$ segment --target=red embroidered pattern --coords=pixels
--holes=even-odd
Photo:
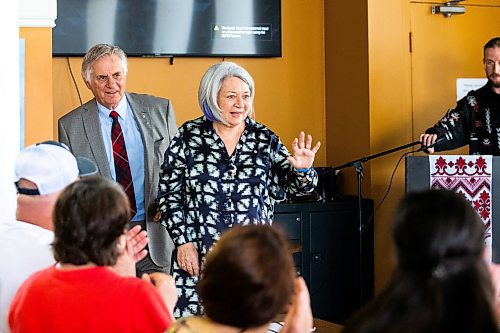
[[[430,156],[431,189],[444,189],[451,190],[463,196],[471,204],[481,217],[486,227],[485,238],[491,237],[491,195],[492,173],[492,161],[491,156],[470,156],[443,155],[439,156]]]

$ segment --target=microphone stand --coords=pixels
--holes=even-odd
[[[364,304],[363,293],[363,246],[362,241],[363,231],[365,227],[363,222],[362,203],[362,189],[363,167],[363,163],[373,159],[387,155],[391,153],[422,144],[420,141],[415,141],[410,143],[396,147],[371,155],[359,158],[336,167],[333,167],[332,172],[350,167],[354,167],[356,172],[357,186],[357,196],[359,233],[359,258],[360,280],[360,304]],[[416,152],[431,148],[436,144],[434,144],[427,146],[423,146],[418,150]]]

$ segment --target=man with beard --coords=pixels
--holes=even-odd
[[[465,97],[458,101],[456,107],[448,111],[442,119],[420,136],[420,140],[424,146],[436,145],[432,148],[428,148],[428,152],[450,150],[469,144],[469,154],[480,155],[500,155],[500,37],[496,37],[484,44],[484,54],[483,63],[488,83],[479,89],[469,92]],[[439,141],[437,137],[445,139]]]

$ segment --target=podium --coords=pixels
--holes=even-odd
[[[492,261],[496,263],[500,263],[500,157],[493,156],[492,160],[491,205],[491,228],[492,240],[491,244],[492,250]],[[430,182],[431,174],[429,162],[429,156],[407,156],[405,162],[406,167],[405,172],[406,193],[425,190],[430,188]]]

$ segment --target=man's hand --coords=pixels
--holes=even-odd
[[[133,247],[131,243],[126,234],[122,234],[119,239],[117,244],[118,256],[116,263],[109,268],[117,274],[124,277],[135,277],[136,273]]]
[[[435,143],[437,139],[437,135],[435,134],[421,134],[420,137],[420,141],[422,146],[427,147],[434,144]],[[425,152],[429,154],[435,153],[434,152],[434,148],[427,148]]]
[[[141,226],[137,225],[127,231],[127,238],[128,246],[130,246],[133,254],[133,257],[136,263],[142,259],[146,256],[148,252],[145,248],[148,243],[147,231],[141,230]]]
[[[313,325],[313,320],[309,293],[305,282],[302,277],[298,277],[295,281],[295,293],[294,298],[290,307],[284,320],[284,325],[280,332],[283,333],[301,333],[310,332]]]
[[[492,282],[494,289],[494,296],[493,300],[494,312],[496,316],[497,322],[500,323],[500,264],[497,264],[493,263],[489,265],[489,271]]]
[[[117,246],[119,253],[116,264],[109,268],[119,275],[123,276],[136,277],[136,271],[135,264],[146,256],[148,252],[145,248],[148,242],[147,233],[143,229],[141,232],[141,227],[138,225],[132,228],[120,237]]]
[[[146,273],[141,276],[142,280],[150,282],[154,285],[156,290],[158,291],[171,315],[172,319],[174,318],[173,314],[174,308],[177,302],[178,296],[177,291],[173,277],[164,273],[156,272],[155,273],[147,274]]]

